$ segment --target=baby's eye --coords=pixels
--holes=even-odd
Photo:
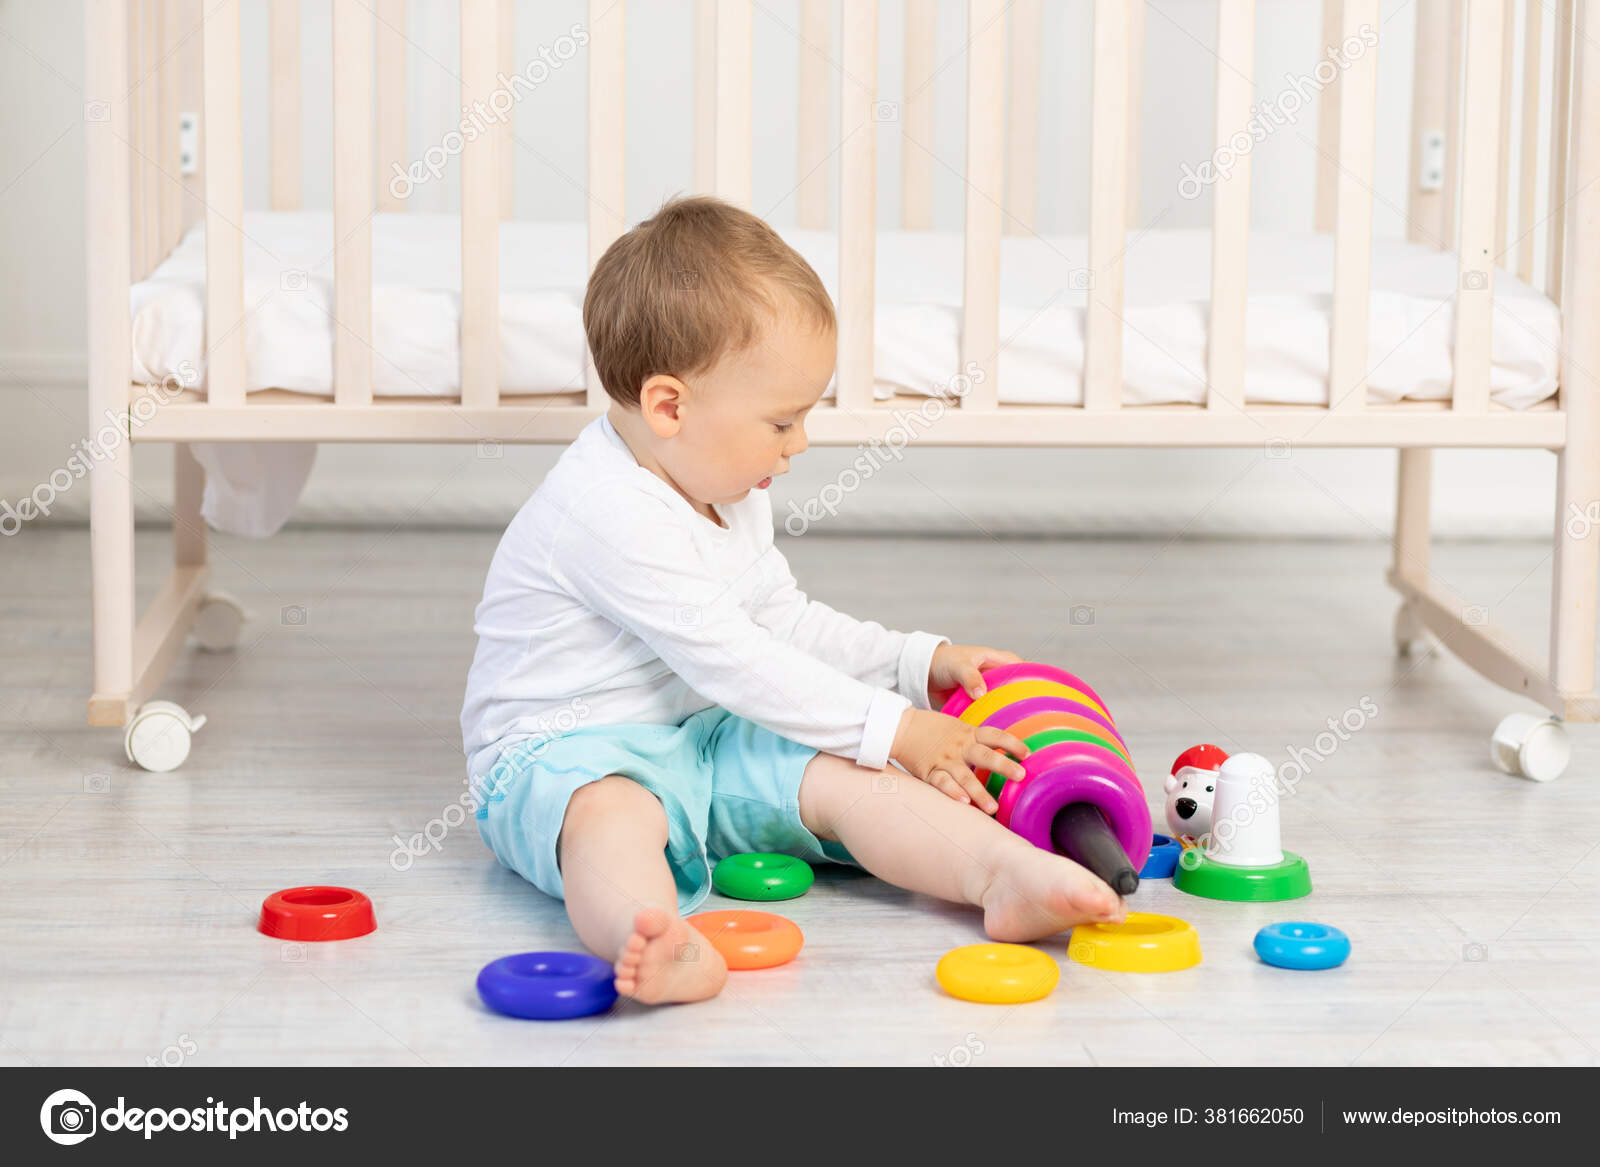
[[[793,428],[793,423],[773,423],[776,431],[780,433],[785,433]]]

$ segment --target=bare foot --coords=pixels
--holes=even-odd
[[[1028,942],[1052,935],[1084,922],[1122,923],[1127,911],[1119,896],[1104,881],[1073,861],[1030,845],[1005,848],[981,898],[987,934],[995,941]]]
[[[625,941],[615,965],[615,988],[619,994],[645,1003],[682,1003],[710,998],[720,992],[727,978],[725,961],[708,940],[684,921],[656,907],[639,910],[634,919],[634,930]]]

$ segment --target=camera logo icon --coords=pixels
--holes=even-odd
[[[87,1096],[77,1090],[63,1089],[51,1093],[43,1103],[40,1113],[41,1127],[48,1138],[59,1145],[76,1145],[95,1134],[97,1127],[97,1107]]]

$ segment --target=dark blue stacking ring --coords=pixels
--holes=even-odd
[[[1279,967],[1300,970],[1323,970],[1337,967],[1349,957],[1351,950],[1349,938],[1340,930],[1331,926],[1307,922],[1285,922],[1265,926],[1256,935],[1253,947],[1265,963]]]
[[[1141,879],[1164,879],[1173,877],[1183,849],[1182,845],[1173,838],[1155,833],[1149,856],[1139,874]]]
[[[613,966],[593,955],[553,951],[524,953],[500,958],[483,967],[477,978],[477,989],[484,1003],[495,1011],[518,1018],[547,1020],[573,1018],[606,1011],[616,1001]]]

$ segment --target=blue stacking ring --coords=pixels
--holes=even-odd
[[[1155,833],[1149,856],[1139,874],[1141,879],[1163,879],[1173,877],[1183,849],[1182,845],[1171,837]]]
[[[1254,942],[1255,951],[1265,963],[1279,967],[1300,970],[1323,970],[1337,967],[1349,957],[1351,950],[1349,938],[1340,930],[1329,925],[1307,922],[1283,922],[1265,926],[1256,935]]]
[[[559,952],[531,952],[500,958],[483,967],[477,978],[477,989],[484,1003],[493,1010],[513,1017],[546,1020],[572,1018],[603,1012],[616,1001],[613,966],[590,954]]]

